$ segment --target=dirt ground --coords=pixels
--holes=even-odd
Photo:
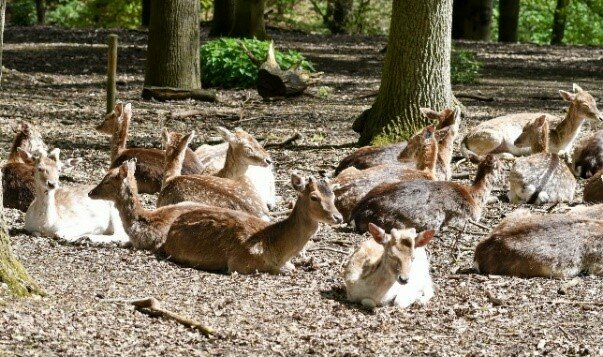
[[[39,299],[12,300],[0,294],[0,355],[366,355],[580,355],[602,355],[603,281],[595,277],[580,277],[576,286],[559,290],[568,281],[499,277],[460,273],[472,266],[473,249],[486,232],[475,226],[461,238],[458,252],[451,248],[456,232],[444,230],[430,248],[436,295],[427,306],[414,306],[405,311],[390,306],[370,311],[346,302],[340,270],[348,254],[364,238],[345,227],[323,227],[308,245],[310,261],[295,260],[299,269],[290,275],[224,275],[183,268],[148,253],[124,248],[65,245],[46,238],[31,237],[23,232],[23,213],[6,209],[15,253],[49,295]],[[278,142],[299,131],[304,138],[291,148],[270,150],[276,163],[278,193],[284,197],[277,210],[286,210],[294,197],[288,178],[293,169],[308,174],[332,170],[341,158],[354,149],[357,136],[351,129],[353,118],[369,107],[374,98],[359,98],[377,89],[385,37],[317,36],[294,33],[272,33],[277,45],[302,50],[324,74],[320,82],[300,98],[266,103],[252,90],[220,91],[220,103],[181,102],[175,103],[144,102],[140,98],[144,70],[146,33],[120,30],[119,98],[133,103],[134,115],[129,142],[130,146],[160,146],[159,122],[164,119],[171,130],[187,131],[194,128],[199,134],[192,144],[193,148],[215,137],[214,125],[239,126],[270,142]],[[86,161],[63,181],[67,186],[99,182],[108,163],[108,139],[91,129],[101,120],[105,105],[104,80],[107,31],[42,28],[9,28],[5,36],[4,64],[7,68],[0,93],[0,157],[5,157],[12,138],[10,126],[25,118],[38,126],[50,147],[60,147],[64,156],[82,156]],[[492,102],[461,98],[467,109],[462,131],[481,120],[517,111],[544,111],[562,116],[566,107],[556,91],[570,88],[575,81],[603,102],[603,48],[460,43],[456,45],[474,50],[485,65],[478,84],[454,86],[455,93],[495,97]],[[149,317],[124,304],[103,301],[107,299],[129,299],[154,295],[168,308],[212,326],[218,333],[211,339],[176,323]],[[482,223],[491,227],[516,207],[502,202],[487,206]],[[167,120],[171,112],[202,108],[206,114],[179,120]],[[476,170],[471,164],[462,164],[456,172]],[[238,115],[246,98],[242,121]],[[587,122],[585,132],[597,128]]]

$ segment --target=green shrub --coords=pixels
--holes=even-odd
[[[140,27],[142,6],[140,1],[134,0],[92,0],[83,2],[79,0],[59,0],[57,5],[49,10],[47,14],[47,19],[48,23],[66,27],[78,27],[135,28]]]
[[[237,39],[227,38],[222,38],[205,43],[200,49],[201,59],[202,82],[204,86],[211,87],[234,88],[247,88],[255,86],[258,76],[258,69],[248,57],[240,46]],[[285,52],[274,51],[277,62],[283,69],[287,69],[301,61],[301,68],[312,71],[314,70],[312,64],[308,61],[297,51],[289,50]],[[266,58],[269,45],[269,42],[252,39],[241,40],[250,52],[258,59],[263,60]]]
[[[465,84],[474,83],[478,76],[482,64],[476,58],[475,53],[467,50],[459,49],[452,49],[451,58],[451,80],[453,84]]]
[[[37,19],[36,14],[36,8],[34,0],[16,0],[8,4],[8,10],[11,16],[11,24],[21,26],[30,26],[36,23]]]

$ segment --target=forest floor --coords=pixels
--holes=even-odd
[[[568,281],[545,279],[524,279],[461,273],[472,266],[473,249],[486,232],[474,226],[460,238],[458,251],[451,248],[456,232],[444,230],[431,246],[432,270],[437,293],[428,305],[401,310],[391,306],[369,311],[345,301],[341,270],[348,254],[365,238],[344,227],[323,227],[309,244],[309,261],[293,260],[299,267],[292,275],[224,275],[183,268],[149,253],[122,248],[66,245],[47,238],[29,236],[23,232],[23,213],[6,209],[14,252],[49,295],[38,299],[13,300],[0,294],[0,355],[296,355],[307,354],[332,355],[452,355],[603,354],[603,308],[600,304],[603,280],[596,277],[580,277],[572,288],[559,289]],[[295,196],[288,179],[293,169],[306,174],[331,171],[341,158],[353,150],[358,136],[350,129],[353,119],[372,104],[374,97],[365,97],[378,89],[385,37],[325,36],[271,32],[278,47],[301,49],[324,74],[319,83],[299,98],[264,103],[253,90],[220,90],[220,102],[211,104],[198,102],[159,103],[140,100],[145,58],[146,32],[118,30],[120,37],[118,99],[133,102],[134,113],[129,142],[130,146],[160,147],[159,122],[165,120],[169,129],[181,131],[197,130],[193,148],[215,137],[214,126],[241,127],[270,142],[278,142],[299,131],[304,137],[292,147],[270,150],[276,162],[278,194],[284,197],[277,210],[286,210]],[[0,157],[6,156],[12,137],[11,126],[19,120],[29,120],[39,128],[50,147],[61,147],[63,157],[80,156],[86,160],[65,180],[64,185],[93,184],[99,182],[108,163],[108,138],[92,130],[103,117],[107,30],[63,30],[52,28],[7,28],[4,63],[7,68],[0,93]],[[472,49],[485,64],[477,84],[453,86],[455,93],[494,97],[492,102],[461,98],[466,110],[461,133],[482,120],[518,111],[543,111],[563,116],[567,106],[558,95],[558,89],[570,90],[574,81],[603,101],[603,48],[461,43],[457,46]],[[168,308],[203,322],[218,332],[209,339],[181,325],[142,314],[129,305],[105,301],[109,299],[129,299],[154,295]],[[502,201],[486,208],[481,222],[491,228],[516,207]],[[205,114],[183,119],[168,120],[170,113],[200,108]],[[476,167],[465,163],[456,170],[474,172]],[[586,122],[586,133],[597,128]],[[503,198],[503,190],[494,192]]]

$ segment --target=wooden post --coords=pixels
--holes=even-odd
[[[108,51],[108,58],[107,81],[107,89],[106,112],[109,113],[113,110],[115,104],[116,98],[116,78],[117,60],[117,56],[118,36],[115,34],[109,34]]]

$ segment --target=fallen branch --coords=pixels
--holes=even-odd
[[[305,251],[309,251],[329,251],[347,255],[350,252],[328,247],[316,247],[314,248],[310,248]]]
[[[264,146],[267,147],[277,148],[280,147],[285,147],[293,144],[296,140],[300,140],[302,137],[300,133],[296,132],[295,134],[288,138],[278,143],[268,143]]]
[[[490,228],[486,226],[474,221],[470,219],[468,220],[467,221],[467,222],[472,224],[485,230],[490,230]]]
[[[376,90],[376,91],[369,92],[368,94],[361,95],[356,97],[356,99],[364,99],[374,97],[378,95],[379,91],[380,90]]]
[[[462,173],[454,174],[452,175],[452,179],[466,179],[470,178],[471,174],[468,172],[460,172]]]
[[[488,97],[474,94],[464,93],[459,93],[454,95],[458,98],[463,98],[472,99],[489,102],[495,101],[495,98],[493,97]]]
[[[154,99],[160,101],[193,99],[197,100],[214,102],[217,100],[216,91],[203,89],[185,89],[166,87],[157,87],[149,86],[143,88],[142,94],[142,98],[146,100]]]

